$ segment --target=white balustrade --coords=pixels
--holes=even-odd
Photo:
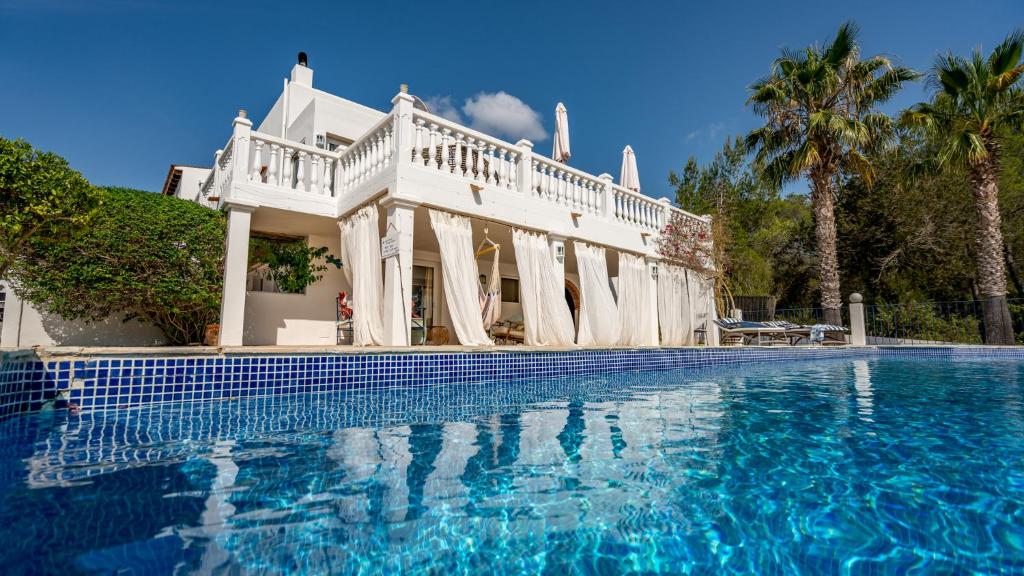
[[[518,168],[520,157],[512,144],[465,127],[435,115],[414,110],[412,145],[409,156],[414,164],[473,181],[507,190],[514,190],[513,181]]]
[[[521,194],[532,201],[549,203],[576,214],[593,215],[648,233],[658,233],[672,215],[679,212],[688,218],[704,220],[670,205],[614,184],[606,174],[600,178],[532,152],[531,148],[509,143],[420,110],[413,110],[411,116],[396,117],[394,113],[388,114],[360,138],[342,151],[331,151],[253,131],[248,136],[247,158],[235,158],[235,136],[216,156],[213,169],[202,187],[204,196],[229,197],[233,174],[250,185],[265,185],[313,195],[336,196],[349,193],[395,165],[396,154],[417,168],[512,194]],[[395,148],[399,132],[405,138],[402,151]],[[234,162],[245,163],[235,168]]]
[[[223,149],[216,152],[212,170],[202,185],[201,190],[203,197],[208,198],[212,197],[223,198],[227,196],[232,182],[232,172],[234,157],[234,139],[232,138],[227,143]]]
[[[604,183],[596,177],[546,158],[534,156],[531,173],[532,189],[528,191],[533,197],[567,207],[573,211],[588,214],[599,213],[605,188]]]
[[[250,183],[262,184],[321,195],[332,195],[334,191],[333,177],[327,174],[333,172],[339,153],[318,148],[253,131],[250,136],[250,151],[251,155],[246,172]]]
[[[372,128],[362,137],[340,153],[336,160],[339,166],[338,182],[335,183],[335,190],[339,193],[346,193],[381,172],[392,164],[394,153],[394,116],[389,114]]]

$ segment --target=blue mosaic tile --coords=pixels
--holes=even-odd
[[[1024,347],[969,347],[779,348],[651,348],[541,352],[537,351],[337,353],[282,355],[261,354],[199,357],[107,357],[40,361],[33,353],[6,353],[0,356],[0,419],[40,409],[50,401],[58,408],[70,402],[84,409],[124,408],[156,404],[315,393],[517,381],[610,373],[697,369],[728,365],[871,356],[875,355],[943,359],[993,358],[1024,359]]]

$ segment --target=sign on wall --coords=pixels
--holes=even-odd
[[[399,237],[399,233],[396,231],[392,231],[382,238],[381,239],[381,255],[382,261],[399,255]]]

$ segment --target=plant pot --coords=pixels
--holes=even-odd
[[[204,344],[208,346],[217,346],[219,343],[219,337],[220,325],[215,323],[206,325],[204,340]]]

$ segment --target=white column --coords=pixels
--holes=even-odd
[[[649,340],[653,345],[660,345],[658,310],[658,295],[657,284],[658,280],[657,276],[659,259],[650,257],[646,257],[647,270],[650,280],[648,284],[649,288],[649,308],[648,312],[651,316],[652,320],[650,323],[651,329]]]
[[[246,110],[239,110],[238,115],[233,121],[232,163],[230,169],[232,173],[231,184],[221,198],[222,205],[230,203],[233,195],[233,188],[235,184],[241,184],[247,181],[250,163],[250,140],[252,123],[247,117]]]
[[[383,321],[384,325],[384,346],[410,346],[411,317],[413,241],[414,211],[419,204],[392,198],[381,201],[381,207],[387,210],[387,222],[385,236],[392,235],[398,237],[399,255],[385,260]]]
[[[602,173],[598,178],[603,182],[603,186],[600,190],[599,195],[599,211],[606,219],[614,219],[614,202],[613,177],[607,173]]]
[[[4,307],[4,316],[2,324],[2,333],[0,333],[0,347],[16,347],[20,346],[21,321],[23,310],[23,303],[17,296],[9,285],[0,284],[0,287],[6,292],[6,297]]]
[[[225,204],[228,217],[225,251],[224,277],[220,319],[219,345],[224,346],[241,346],[243,341],[244,317],[251,217],[256,205],[237,201]]]
[[[862,346],[866,345],[866,337],[865,314],[862,294],[856,293],[852,293],[849,298],[851,341],[851,345]]]
[[[533,164],[533,143],[525,139],[521,139],[516,143],[519,153],[519,163],[517,168],[516,181],[518,191],[529,196],[533,195],[532,188],[534,187],[533,178],[534,171]]]

